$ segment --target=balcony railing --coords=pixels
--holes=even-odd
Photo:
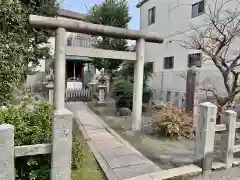
[[[93,46],[96,42],[96,40],[90,37],[90,38],[79,37],[75,37],[71,36],[72,37],[68,37],[67,42],[67,46],[78,47],[83,47],[88,48],[93,47]]]

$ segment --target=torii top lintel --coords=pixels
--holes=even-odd
[[[74,32],[99,36],[104,36],[117,38],[121,38],[133,40],[137,40],[141,38],[144,38],[146,42],[158,43],[162,43],[163,42],[163,38],[159,35],[155,33],[139,31],[126,29],[124,28],[120,28],[95,24],[78,20],[69,19],[65,18],[54,17],[47,17],[34,15],[30,15],[29,18],[29,23],[33,25],[39,27],[51,29],[56,29],[61,27],[65,29],[70,32]]]

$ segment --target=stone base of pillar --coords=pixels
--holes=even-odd
[[[72,145],[72,123],[73,117],[72,112],[71,112],[67,109],[63,109],[55,110],[53,114],[52,129],[52,152],[51,173],[51,180],[70,180],[71,178],[71,167]]]

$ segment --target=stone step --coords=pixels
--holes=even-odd
[[[202,172],[202,169],[199,167],[193,164],[189,165],[188,165],[180,167],[167,170],[163,170],[158,172],[147,174],[140,176],[132,178],[126,179],[127,180],[163,180],[171,178],[174,178],[182,176],[191,175],[196,175]]]

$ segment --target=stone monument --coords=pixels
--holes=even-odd
[[[50,69],[50,71],[49,75],[46,76],[47,84],[46,86],[49,90],[49,103],[52,104],[53,104],[53,93],[54,83],[53,85],[54,78],[54,74],[52,69]]]
[[[98,86],[99,99],[98,104],[106,104],[105,98],[106,90],[106,86],[107,88],[106,83],[106,79],[104,74],[104,70],[101,70],[101,73],[99,78],[98,79],[98,84],[97,88]]]

